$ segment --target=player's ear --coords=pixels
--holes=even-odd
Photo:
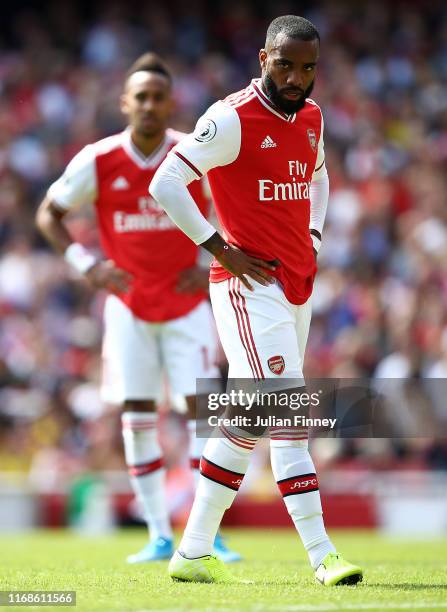
[[[266,65],[267,57],[267,53],[265,49],[263,47],[259,52],[259,60],[261,68],[264,70]]]
[[[127,97],[126,93],[122,93],[120,97],[120,108],[121,112],[125,115],[128,115],[129,113],[129,109],[128,104]]]

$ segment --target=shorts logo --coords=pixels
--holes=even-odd
[[[312,129],[307,129],[307,133],[310,145],[313,151],[316,152],[317,150],[317,141],[315,131]]]
[[[269,358],[267,363],[271,372],[278,376],[282,374],[285,368],[285,362],[283,357],[281,356],[274,356],[270,358]]]
[[[204,118],[199,120],[196,127],[194,137],[196,141],[201,142],[209,142],[216,136],[217,128],[214,120]]]

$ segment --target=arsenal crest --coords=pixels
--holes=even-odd
[[[280,375],[282,374],[285,368],[285,362],[283,357],[281,356],[274,356],[270,358],[269,358],[267,363],[271,372],[279,376]]]
[[[317,150],[317,141],[315,131],[312,129],[307,129],[307,133],[310,145],[313,151],[316,152]]]

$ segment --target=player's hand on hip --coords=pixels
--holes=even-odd
[[[176,290],[181,293],[194,293],[198,291],[208,291],[209,287],[209,269],[196,266],[183,270],[179,275]]]
[[[111,292],[116,293],[121,293],[127,291],[132,280],[132,276],[126,271],[120,268],[118,268],[112,260],[107,260],[105,261],[99,261],[87,271],[85,275],[94,287],[101,289],[106,289]]]
[[[246,254],[238,248],[233,245],[227,245],[230,247],[215,257],[223,267],[240,279],[243,284],[250,290],[254,290],[252,284],[248,281],[247,277],[253,279],[263,285],[267,286],[275,282],[275,278],[268,272],[275,270],[277,266],[273,264]]]

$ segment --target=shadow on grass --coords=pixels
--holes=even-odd
[[[410,591],[435,590],[442,591],[447,591],[447,583],[443,584],[406,583],[373,583],[365,580],[355,585],[339,585],[336,589],[340,591],[344,589],[353,590],[359,588],[377,588],[387,590],[391,590],[402,589]],[[254,580],[252,584],[260,586],[293,587],[300,587],[298,588],[313,586],[320,588],[322,587],[313,581],[310,582],[301,580],[279,579],[275,580]]]
[[[334,588],[336,587],[325,587],[313,580],[305,579],[306,580],[300,579],[294,580],[277,578],[273,580],[264,579],[260,580],[254,580],[252,585],[257,586],[276,587],[280,588],[285,587],[295,587],[300,589],[313,587],[317,590],[325,589],[325,590]],[[354,590],[359,587],[372,586],[364,582],[360,582],[354,585],[340,585],[340,591],[343,587],[350,590]]]
[[[403,589],[416,591],[421,590],[447,590],[447,583],[443,584],[435,584],[413,583],[376,583],[366,582],[365,586],[390,590]]]

